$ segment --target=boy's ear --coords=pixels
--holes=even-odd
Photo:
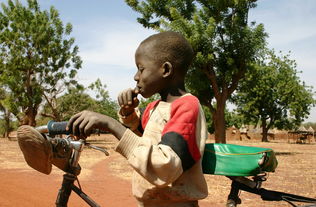
[[[174,71],[172,70],[174,69],[171,63],[167,61],[168,62],[163,63],[162,67],[163,71],[163,76],[164,78],[169,77],[173,74]]]

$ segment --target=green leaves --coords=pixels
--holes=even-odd
[[[292,129],[300,125],[309,113],[310,108],[315,104],[315,100],[313,100],[313,93],[311,88],[302,83],[297,75],[296,65],[295,61],[289,59],[289,55],[282,55],[278,56],[272,51],[267,51],[260,61],[254,68],[252,72],[246,74],[246,80],[241,85],[237,95],[237,101],[238,111],[246,117],[248,122],[268,122],[268,129],[272,127],[277,127],[280,129]]]
[[[37,0],[28,0],[26,7],[18,1],[14,1],[9,0],[7,5],[2,4],[2,11],[0,11],[0,48],[0,62],[2,73],[0,73],[0,81],[6,86],[6,90],[12,94],[12,101],[21,111],[25,112],[25,110],[30,108],[35,111],[43,101],[44,97],[44,91],[54,91],[53,88],[74,83],[71,79],[75,78],[76,71],[81,68],[81,58],[77,55],[78,51],[78,47],[73,45],[75,39],[67,36],[72,32],[72,27],[69,22],[65,27],[59,17],[58,11],[52,6],[49,11],[41,11]],[[35,117],[30,118],[35,120]],[[13,100],[19,100],[18,102]]]
[[[134,0],[126,0],[126,3],[136,11],[142,15],[138,20],[144,27],[151,28],[159,31],[172,30],[183,34],[190,42],[196,54],[196,58],[193,62],[189,72],[186,84],[191,92],[198,96],[203,103],[212,108],[212,113],[218,109],[223,111],[217,114],[222,114],[225,107],[226,101],[235,90],[239,81],[243,78],[245,73],[252,68],[251,65],[257,58],[260,52],[265,46],[265,39],[267,36],[262,25],[257,25],[254,23],[248,24],[248,15],[249,9],[256,7],[255,0],[165,0],[161,1],[151,0],[138,1]],[[225,126],[224,119],[218,118],[224,121],[214,128]],[[211,104],[214,97],[217,104]],[[224,138],[226,134],[221,134],[220,137]],[[218,131],[225,132],[222,129]]]

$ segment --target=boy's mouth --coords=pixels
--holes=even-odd
[[[141,87],[137,86],[134,88],[134,92],[137,94],[141,93]]]

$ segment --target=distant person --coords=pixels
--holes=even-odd
[[[133,78],[137,83],[135,89],[126,89],[118,95],[118,102],[121,107],[119,113],[121,123],[105,115],[89,111],[84,111],[75,115],[70,119],[68,127],[73,130],[74,134],[85,138],[89,136],[94,128],[110,131],[119,141],[115,150],[125,157],[134,170],[132,185],[132,191],[137,200],[139,207],[198,207],[198,200],[205,198],[208,194],[207,185],[202,170],[201,161],[207,136],[207,129],[204,114],[197,98],[185,91],[184,81],[188,68],[193,58],[193,50],[185,38],[176,32],[163,32],[149,37],[142,42],[136,50],[135,59],[138,70]],[[142,114],[138,108],[139,101],[137,97],[138,93],[147,99],[157,93],[160,94],[160,99],[149,104]]]
[[[248,128],[243,125],[242,126],[239,131],[240,131],[240,140],[242,140],[246,138],[248,139],[252,139],[251,138],[248,134]]]

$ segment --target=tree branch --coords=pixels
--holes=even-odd
[[[59,116],[58,111],[57,113],[56,107],[54,107],[52,102],[45,93],[45,91],[43,94],[45,98],[45,99],[50,107],[52,111],[52,115],[47,115],[46,113],[47,116],[45,117],[50,117],[54,119],[58,119],[56,120],[58,121],[60,117]],[[46,114],[44,113],[41,113],[44,117],[45,115],[42,114]]]
[[[50,114],[42,112],[41,115],[42,116],[47,117],[51,117],[49,118],[55,119],[55,116],[52,114]]]
[[[230,86],[228,88],[228,95],[231,95],[236,89],[238,85],[240,79],[244,77],[245,73],[245,69],[242,69],[238,70],[238,72],[234,74],[232,78],[232,82]]]
[[[215,72],[212,66],[206,65],[203,68],[202,66],[202,70],[206,75],[210,82],[214,92],[214,95],[217,101],[218,100],[220,99],[220,91],[217,83],[216,76]]]

